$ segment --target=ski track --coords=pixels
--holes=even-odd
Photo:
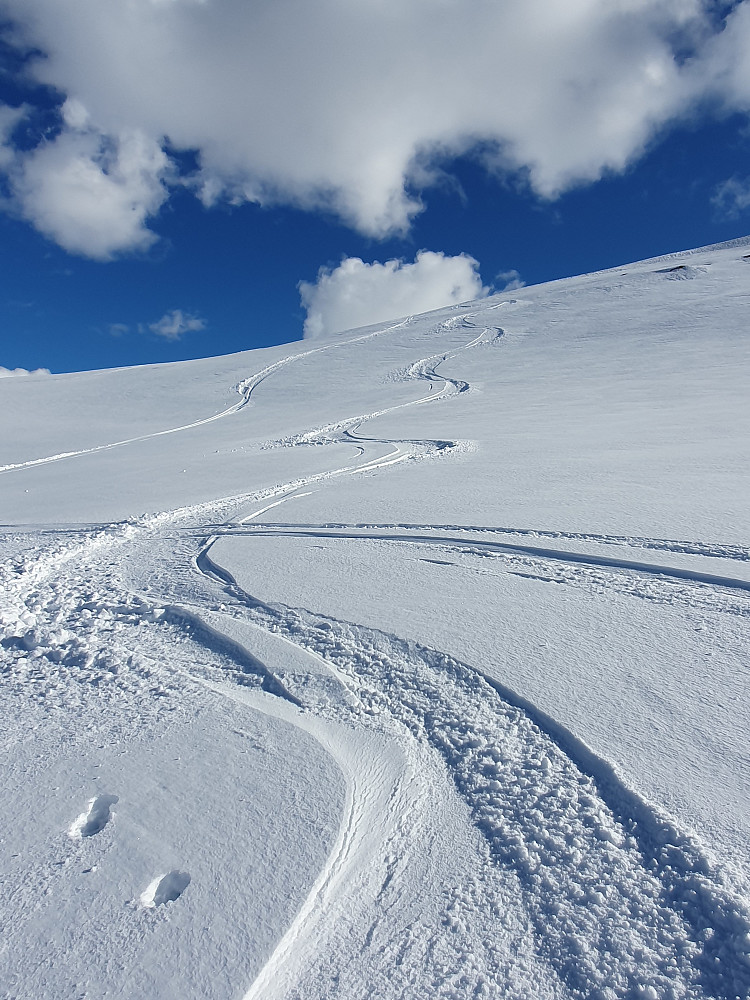
[[[408,323],[408,319],[374,332],[287,356],[269,365],[235,385],[233,390],[240,394],[240,400],[224,410],[210,416],[182,425],[84,449],[80,449],[19,463],[12,463],[0,467],[0,474],[12,472],[101,452],[193,429],[236,414],[248,404],[255,389],[270,376],[289,364],[309,356],[341,346],[354,343],[384,334]]]
[[[243,397],[239,402],[214,415],[175,427],[85,449],[81,449],[32,460],[0,466],[0,474],[21,470],[109,450],[196,428],[237,413],[247,404],[253,387],[246,392],[243,387],[244,383],[240,383],[236,388]]]
[[[333,530],[328,526],[305,526],[256,523],[249,528],[227,528],[219,534],[223,536],[242,535],[261,537],[289,537],[355,541],[414,546],[436,550],[444,554],[465,554],[485,558],[501,558],[510,572],[545,582],[591,587],[596,585],[663,603],[683,602],[733,614],[750,615],[750,602],[741,595],[750,592],[750,580],[685,568],[567,550],[441,535],[385,533],[380,525],[378,532]],[[700,552],[713,558],[722,549]],[[446,565],[456,565],[449,561],[438,560]],[[633,544],[644,548],[640,539]],[[740,555],[728,558],[745,558]]]
[[[296,609],[265,607],[231,583],[228,594],[247,606],[254,618],[331,662],[356,693],[365,719],[400,723],[418,744],[436,750],[488,843],[496,864],[515,873],[542,952],[574,996],[652,996],[657,997],[746,996],[750,983],[748,964],[750,913],[724,887],[697,843],[623,785],[611,769],[555,722],[456,659],[392,635]]]
[[[554,721],[471,665],[396,635],[254,598],[210,554],[216,538],[232,532],[308,536],[421,546],[565,567],[567,582],[593,586],[592,571],[669,587],[677,581],[713,596],[750,590],[746,581],[642,562],[496,540],[504,535],[562,539],[748,561],[747,549],[664,540],[455,525],[250,525],[271,508],[305,496],[304,488],[322,480],[380,469],[408,459],[452,450],[456,442],[390,441],[359,435],[359,426],[372,417],[467,392],[468,383],[436,373],[459,350],[417,361],[402,375],[430,382],[430,393],[419,399],[316,429],[274,446],[333,440],[357,442],[360,462],[265,491],[84,532],[63,531],[0,565],[3,683],[63,716],[93,698],[116,702],[124,727],[174,709],[184,684],[204,685],[291,720],[315,736],[342,767],[348,789],[344,820],[332,853],[293,922],[244,999],[319,996],[332,978],[353,996],[491,996],[625,998],[747,998],[750,994],[750,910],[727,888],[696,840],[624,785],[612,769]],[[439,924],[413,921],[407,941],[396,944],[371,916],[386,904],[398,908],[411,887],[402,859],[417,858],[430,829],[430,799],[452,788],[472,817],[486,865],[476,878],[444,895]],[[322,669],[306,678],[279,676],[228,633],[239,620],[306,651]],[[280,360],[238,385],[243,401],[206,420],[114,444],[4,468],[23,468],[186,429],[236,413],[262,381],[298,358],[337,346],[331,344]],[[94,836],[108,821],[114,796],[88,806],[71,828],[71,836]],[[144,905],[180,896],[190,877],[176,871],[158,879]],[[512,903],[532,930],[535,954],[526,957],[509,911]],[[498,336],[484,329],[463,351]],[[400,763],[375,748],[397,745]],[[266,505],[240,518],[236,512],[252,502]],[[366,459],[372,445],[388,445],[389,452]],[[181,876],[179,889],[160,885],[172,876]],[[493,534],[492,539],[461,538],[465,532]],[[358,961],[371,977],[354,980]],[[357,738],[374,752],[357,755]],[[175,644],[185,646],[188,656],[175,656]],[[429,774],[427,794],[416,787]],[[470,316],[451,321],[471,327]],[[196,555],[193,537],[204,532]]]
[[[683,540],[672,540],[620,535],[556,531],[514,527],[504,527],[449,524],[418,524],[406,522],[398,522],[385,524],[364,522],[350,524],[333,522],[317,525],[300,522],[289,523],[275,522],[268,527],[285,528],[380,532],[389,530],[418,531],[446,531],[463,533],[505,535],[590,542],[657,550],[677,553],[742,561],[750,561],[750,549],[736,545],[714,545]]]

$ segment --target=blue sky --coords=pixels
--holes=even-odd
[[[382,319],[366,310],[409,305],[438,305],[472,289],[502,288],[513,271],[529,284],[748,234],[750,230],[750,186],[748,174],[750,83],[744,43],[750,40],[748,4],[710,5],[641,0],[626,25],[600,21],[590,5],[573,24],[544,80],[533,78],[526,116],[521,97],[503,111],[482,111],[481,101],[501,103],[524,66],[500,80],[478,73],[464,96],[465,75],[457,70],[449,91],[401,79],[399,105],[372,98],[373,86],[342,96],[335,117],[311,105],[309,129],[300,127],[300,88],[272,82],[218,127],[194,90],[195,51],[176,52],[167,77],[156,66],[141,104],[120,99],[131,70],[125,61],[116,73],[102,64],[80,66],[87,31],[101,33],[93,0],[78,0],[71,9],[77,32],[67,41],[55,27],[51,0],[29,0],[36,16],[7,36],[0,100],[6,114],[4,213],[0,214],[0,365],[7,369],[44,367],[59,372],[209,356],[300,339],[305,318],[297,283],[310,282],[310,298],[325,330],[350,317],[342,302],[361,297],[361,321]],[[233,0],[206,0],[200,13],[218,34],[207,50],[207,72],[232,48],[227,31],[258,31]],[[396,297],[397,266],[377,275],[366,268],[335,271],[343,258],[413,261],[422,248],[446,257],[413,269]],[[165,25],[151,22],[154,0],[137,0],[141,19],[124,26],[142,41],[145,56]],[[518,44],[548,65],[549,40],[507,14]],[[217,109],[248,85],[244,58],[210,96]],[[452,39],[477,61],[478,34],[503,28],[488,12],[468,39]],[[587,86],[557,108],[546,110],[578,67]],[[313,63],[299,85],[313,90],[327,70]],[[287,38],[271,25],[267,47],[286,54]],[[171,92],[171,80],[197,103],[189,115]],[[174,0],[168,16],[189,18],[194,0]],[[324,0],[318,18],[342,19],[335,0]],[[119,36],[113,25],[109,63],[117,65]],[[582,67],[591,32],[601,49]],[[31,45],[46,56],[42,62],[17,56]],[[440,74],[440,51],[419,72]],[[323,81],[322,99],[338,93],[339,82]],[[242,132],[244,115],[258,143],[248,145]],[[83,186],[70,180],[72,168],[86,171]],[[337,280],[315,282],[322,266]],[[387,57],[392,42],[386,36],[378,43]],[[424,18],[429,0],[413,0]],[[443,107],[455,97],[456,106],[447,119]],[[420,115],[401,113],[412,100]]]

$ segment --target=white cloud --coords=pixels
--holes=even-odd
[[[526,283],[521,277],[519,273],[516,269],[512,269],[498,273],[495,278],[496,282],[501,284],[501,291],[510,291],[524,287]]]
[[[307,314],[304,329],[306,337],[317,337],[426,311],[484,296],[489,291],[481,285],[477,261],[465,254],[448,258],[444,254],[422,250],[417,255],[413,264],[391,259],[384,263],[364,263],[360,258],[347,258],[335,269],[320,268],[316,283],[300,282],[300,295]]]
[[[738,4],[727,18],[724,30],[708,39],[694,68],[694,72],[697,88],[718,97],[729,111],[750,111],[750,2],[744,0]]]
[[[205,329],[205,321],[200,318],[177,309],[167,313],[159,320],[148,327],[153,333],[167,340],[178,340],[186,333]]]
[[[50,375],[50,370],[45,368],[41,368],[33,370],[29,370],[21,368],[10,369],[0,366],[0,379],[11,377],[45,375]]]
[[[712,200],[714,205],[720,214],[730,218],[736,218],[743,212],[750,208],[750,177],[743,180],[735,177],[725,181],[717,187]]]
[[[46,53],[33,67],[36,76],[66,94],[64,134],[26,161],[19,193],[28,219],[67,248],[100,257],[148,245],[152,237],[144,226],[165,199],[165,140],[175,149],[197,151],[201,168],[190,184],[207,205],[222,199],[288,203],[331,210],[364,233],[378,237],[404,229],[421,206],[418,190],[435,176],[435,157],[481,148],[487,165],[501,171],[524,169],[533,188],[544,198],[629,165],[663,126],[709,95],[729,108],[750,109],[750,0],[740,0],[723,28],[712,23],[718,6],[711,0],[474,0],[315,0],[276,0],[272,3],[221,0],[4,0],[4,9],[17,20],[26,43]],[[136,166],[116,177],[124,146],[137,145]],[[113,170],[101,158],[114,149]],[[91,179],[95,195],[84,196]],[[76,210],[65,208],[71,193]]]
[[[71,129],[82,130],[86,129],[89,124],[89,115],[87,110],[83,104],[78,100],[74,98],[67,98],[63,104],[61,110],[64,123]]]
[[[157,143],[138,130],[124,130],[114,138],[68,127],[56,139],[44,143],[28,155],[18,156],[11,172],[11,186],[21,212],[40,231],[70,252],[105,261],[122,252],[146,249],[157,238],[146,226],[146,219],[157,211],[168,195],[163,180],[169,169],[168,158]],[[83,120],[78,107],[72,120]]]

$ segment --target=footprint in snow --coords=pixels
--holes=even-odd
[[[87,810],[77,817],[68,829],[69,836],[74,839],[81,839],[91,837],[102,831],[112,817],[111,807],[118,802],[118,796],[104,794],[94,797],[89,801]]]
[[[174,870],[166,874],[157,876],[148,886],[140,896],[140,903],[145,908],[151,908],[177,900],[189,885],[192,877],[186,872]]]

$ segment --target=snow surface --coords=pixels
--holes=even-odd
[[[0,386],[0,644],[3,798],[0,996],[11,998],[465,998],[745,998],[750,996],[750,705],[747,624],[750,607],[750,338],[750,239],[564,280],[318,341],[181,364],[4,381]]]

